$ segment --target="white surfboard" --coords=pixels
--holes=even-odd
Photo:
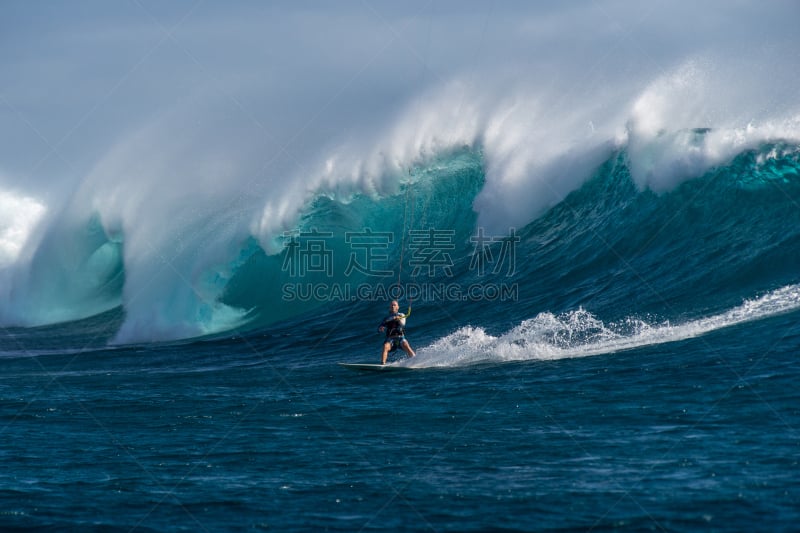
[[[341,363],[340,361],[339,365],[346,368],[357,371],[401,371],[412,370],[412,367],[402,366],[395,363],[391,363],[383,365],[379,364],[363,363]]]

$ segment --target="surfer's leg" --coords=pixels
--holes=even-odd
[[[406,339],[403,339],[402,343],[401,345],[403,349],[407,354],[410,357],[414,357],[415,353]]]
[[[386,364],[387,358],[388,358],[388,354],[391,347],[391,342],[388,341],[384,343],[381,364]]]

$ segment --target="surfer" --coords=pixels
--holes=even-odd
[[[390,351],[392,352],[400,348],[410,357],[414,357],[415,353],[408,342],[405,338],[405,320],[408,315],[399,312],[399,303],[394,299],[390,304],[390,313],[380,324],[378,331],[385,331],[386,335],[383,347],[382,360],[381,364],[386,364],[388,355]],[[410,307],[408,313],[410,316]]]

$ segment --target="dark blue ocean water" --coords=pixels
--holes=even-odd
[[[800,168],[796,147],[769,145],[662,194],[639,190],[630,179],[624,151],[612,156],[583,187],[525,227],[492,237],[483,272],[476,263],[475,215],[469,207],[483,180],[480,153],[456,153],[425,170],[390,202],[358,197],[346,205],[320,198],[298,227],[299,251],[318,241],[333,260],[331,271],[291,272],[292,239],[278,257],[243,243],[247,257],[227,286],[224,304],[251,310],[249,324],[213,337],[167,343],[117,344],[114,339],[126,316],[120,307],[80,321],[31,328],[5,327],[0,338],[0,437],[0,529],[7,531],[257,531],[261,530],[402,531],[796,531],[800,522],[800,364]],[[386,311],[387,288],[398,281],[404,290],[401,306],[413,305],[407,334],[418,354],[408,372],[360,373],[337,366],[340,361],[378,362],[381,338],[374,329]],[[366,230],[401,235],[385,248],[376,245],[374,269],[400,264],[383,278],[346,270],[354,248],[344,234]],[[330,292],[349,285],[373,288],[355,302]],[[465,290],[471,286],[509,290],[507,300]],[[425,248],[419,242],[432,227],[441,240]],[[300,282],[324,289],[304,299]],[[423,292],[441,285],[457,287],[442,295]]]

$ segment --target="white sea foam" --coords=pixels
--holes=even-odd
[[[0,269],[10,266],[19,259],[37,225],[42,219],[46,212],[45,205],[33,198],[0,190]]]
[[[518,326],[498,336],[490,335],[480,326],[465,326],[427,346],[417,349],[417,356],[403,364],[414,367],[449,367],[483,363],[537,360],[551,360],[599,355],[690,339],[739,324],[763,319],[800,309],[800,285],[790,285],[745,301],[741,305],[719,314],[681,323],[652,323],[633,317],[617,323],[607,324],[583,309],[556,316],[551,313],[542,313],[533,318],[522,321]]]
[[[11,317],[11,311],[20,305],[25,300],[26,268],[36,247],[43,219],[47,212],[46,206],[37,199],[0,189],[0,322],[8,321]]]

